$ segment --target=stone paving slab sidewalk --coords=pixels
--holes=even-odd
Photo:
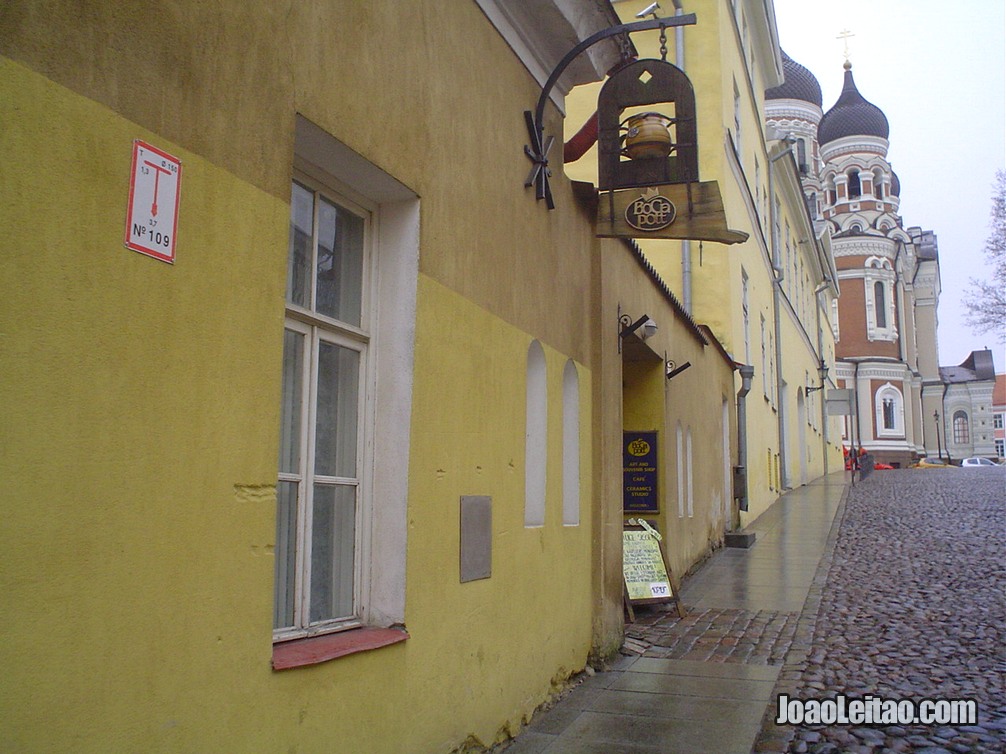
[[[820,592],[815,568],[834,541],[833,524],[846,487],[841,472],[786,494],[750,527],[759,533],[755,546],[747,550],[720,550],[685,581],[680,598],[690,611],[681,619],[676,610],[659,607],[638,610],[636,622],[628,625],[621,658],[606,671],[587,674],[546,711],[540,712],[516,739],[503,747],[508,754],[652,754],[659,752],[749,754],[772,702],[786,655],[809,651],[812,626],[800,618],[806,598]]]

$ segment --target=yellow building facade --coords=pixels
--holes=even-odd
[[[0,310],[5,498],[0,579],[10,617],[3,630],[5,743],[14,751],[246,751],[447,752],[491,744],[515,732],[570,674],[618,649],[622,635],[623,432],[660,432],[659,482],[669,562],[679,575],[716,544],[734,516],[730,469],[736,462],[734,367],[714,333],[695,325],[653,267],[629,243],[595,238],[591,187],[576,186],[553,164],[553,212],[525,189],[527,132],[522,118],[564,50],[546,41],[583,38],[618,21],[606,3],[546,2],[515,19],[506,3],[299,3],[279,8],[237,2],[140,7],[49,0],[11,3],[0,15],[3,226],[0,271],[7,288]],[[600,79],[621,53],[612,45],[573,72],[563,87]],[[660,329],[643,343],[620,337],[619,317],[650,315]],[[171,263],[126,246],[131,237],[156,238]],[[546,112],[549,133],[561,133],[561,92]],[[667,361],[693,366],[669,381]]]
[[[841,468],[841,434],[835,419],[824,414],[824,392],[820,389],[822,360],[834,376],[834,338],[831,328],[832,302],[838,291],[828,235],[810,219],[799,180],[798,154],[786,135],[765,127],[765,91],[783,83],[781,56],[772,5],[741,0],[681,2],[659,13],[695,13],[696,24],[666,31],[667,60],[685,71],[696,89],[700,180],[718,182],[729,227],[749,235],[746,242],[728,246],[717,242],[639,240],[646,256],[695,320],[710,325],[734,360],[754,368],[750,391],[740,401],[747,428],[739,442],[746,479],[746,503],[738,521],[746,526],[784,491]],[[565,135],[571,139],[594,112],[598,85],[586,85],[573,93]],[[583,180],[596,180],[596,147],[566,167],[569,174]],[[661,43],[659,30],[632,36],[641,57],[659,57]],[[649,5],[641,0],[623,0],[613,5],[625,23],[631,21]],[[738,370],[736,391],[744,391]]]

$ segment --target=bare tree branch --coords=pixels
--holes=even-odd
[[[1006,172],[999,170],[993,188],[990,230],[983,252],[992,272],[991,280],[970,279],[970,286],[961,301],[966,310],[965,321],[978,333],[995,333],[1000,342],[1006,341]]]

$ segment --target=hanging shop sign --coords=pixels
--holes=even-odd
[[[169,263],[174,261],[180,190],[181,164],[179,159],[140,140],[135,140],[133,147],[125,233],[125,246],[130,249]]]
[[[746,241],[748,234],[729,229],[718,185],[715,181],[699,182],[699,175],[695,96],[691,82],[682,70],[664,60],[646,59],[629,64],[610,77],[601,90],[598,101],[598,186],[600,192],[597,221],[597,236],[602,237],[655,238],[705,240],[731,244]]]
[[[655,513],[659,511],[658,481],[657,431],[623,432],[623,512],[628,513]]]

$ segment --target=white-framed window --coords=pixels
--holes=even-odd
[[[274,642],[366,626],[405,624],[408,475],[420,221],[419,196],[309,121],[296,116],[283,344],[275,555]]]
[[[686,432],[686,479],[687,501],[687,514],[689,518],[694,517],[694,498],[693,473],[692,431],[689,426]]]
[[[993,425],[994,429],[1004,429],[1004,419],[1006,419],[1006,414],[1001,413],[997,413],[993,415]]]
[[[889,381],[882,386],[875,392],[875,403],[876,425],[878,437],[904,437],[904,400],[901,391]]]
[[[300,175],[292,187],[284,343],[279,476],[277,499],[276,586],[273,626],[278,635],[297,636],[359,624],[361,534],[367,529],[362,478],[364,441],[371,431],[366,417],[368,359],[372,322],[369,310],[371,212],[364,208],[323,191],[320,185]]]
[[[878,200],[884,198],[884,189],[883,172],[879,167],[873,169],[873,194]]]
[[[864,274],[865,298],[867,313],[867,335],[869,340],[895,340],[898,334],[895,322],[895,312],[894,291],[895,273],[891,262],[887,259],[876,257],[867,258]]]
[[[760,314],[760,334],[761,356],[761,370],[763,390],[763,394],[765,398],[769,398],[770,394],[770,376],[768,370],[766,331],[766,322],[764,316]]]
[[[567,526],[578,526],[580,521],[580,442],[579,438],[580,426],[579,379],[576,365],[571,358],[566,363],[563,374],[563,523]]]
[[[676,463],[677,495],[677,509],[679,518],[685,517],[685,497],[686,493],[685,470],[684,433],[680,422],[676,424]]]
[[[958,410],[953,413],[952,420],[953,442],[959,445],[966,445],[970,443],[970,434],[969,419],[966,412],[962,410]]]
[[[1006,455],[1006,440],[1002,439],[995,439],[995,450],[997,457],[1002,458]]]
[[[542,346],[537,340],[533,340],[528,348],[526,371],[526,431],[525,454],[525,512],[524,523],[526,527],[539,527],[544,525],[545,517],[547,439],[547,373],[545,356]]]
[[[838,299],[833,298],[831,302],[831,326],[836,344],[840,339],[840,329]]]
[[[852,169],[847,172],[848,186],[848,197],[851,199],[859,198],[862,194],[862,188],[860,178],[860,174],[858,169]]]

